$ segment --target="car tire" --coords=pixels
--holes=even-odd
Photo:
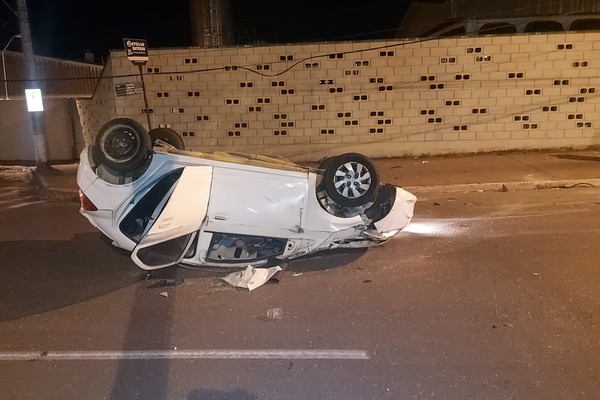
[[[326,191],[330,198],[342,207],[355,207],[362,206],[374,200],[377,195],[379,184],[379,174],[376,167],[366,156],[356,153],[347,153],[336,157],[327,162],[327,167],[323,176],[323,183]]]
[[[150,137],[142,126],[135,121],[127,118],[117,118],[108,122],[100,128],[95,141],[95,151],[98,162],[116,171],[123,173],[134,171],[143,165],[149,158],[151,154],[151,144]]]
[[[149,131],[149,135],[153,146],[157,140],[160,140],[167,143],[180,150],[185,150],[185,145],[182,138],[173,129],[167,128],[156,128]]]
[[[318,167],[319,170],[323,170],[324,171],[326,170],[328,166],[335,157],[327,157],[321,161]]]

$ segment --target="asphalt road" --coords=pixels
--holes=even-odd
[[[77,213],[77,204],[14,200],[25,193],[12,188],[13,202],[0,202],[0,399],[157,399],[214,400],[305,399],[597,399],[600,392],[600,237],[600,189],[586,188],[463,194],[428,194],[420,196],[412,228],[381,247],[364,250],[333,252],[292,262],[279,283],[269,283],[251,292],[231,287],[219,279],[226,272],[216,269],[191,270],[176,267],[147,277],[126,256],[113,248]],[[281,320],[268,317],[271,309],[280,309]]]

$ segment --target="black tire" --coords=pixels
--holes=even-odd
[[[335,157],[328,157],[324,159],[323,159],[319,165],[318,168],[320,170],[326,170],[328,166]]]
[[[130,172],[134,171],[143,165],[149,158],[151,154],[151,145],[150,138],[146,131],[140,124],[133,120],[126,118],[117,118],[108,122],[102,126],[97,135],[95,142],[95,153],[97,154],[98,162],[118,172]]]
[[[169,128],[156,128],[149,131],[150,138],[153,145],[156,143],[156,140],[160,140],[169,144],[180,150],[185,150],[185,145],[182,138],[177,134],[177,132]]]
[[[333,201],[343,207],[354,207],[361,206],[373,201],[377,195],[379,184],[379,174],[375,166],[366,156],[356,153],[347,153],[339,156],[328,162],[328,164],[323,176],[323,182],[327,193]]]

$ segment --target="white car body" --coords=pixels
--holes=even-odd
[[[144,172],[134,179],[126,179],[121,183],[101,178],[102,170],[92,162],[89,149],[85,149],[81,154],[77,180],[82,199],[81,213],[118,247],[130,251],[132,260],[142,269],[151,270],[177,264],[196,266],[225,266],[236,267],[266,264],[270,261],[292,259],[319,251],[341,247],[365,247],[381,244],[407,226],[412,218],[416,196],[399,187],[395,187],[393,204],[384,217],[372,222],[364,213],[365,207],[343,215],[334,215],[317,193],[321,174],[314,168],[302,167],[282,159],[224,153],[213,155],[183,151],[165,145],[153,148],[152,156]]]

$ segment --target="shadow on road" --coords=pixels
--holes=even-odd
[[[171,291],[168,298],[157,302],[155,290],[148,290],[147,284],[140,282],[136,287],[129,321],[122,350],[127,351],[161,350],[172,349],[170,341],[173,324],[173,310],[176,303],[176,291]],[[120,360],[110,400],[146,399],[153,400],[168,399],[169,370],[169,359],[140,359],[138,360]],[[176,281],[180,281],[179,270],[170,268],[161,272],[160,279]]]
[[[124,351],[172,349],[171,337],[177,293],[176,289],[169,292],[164,301],[156,301],[156,292],[161,290],[162,285],[179,285],[185,279],[212,277],[227,274],[231,269],[223,268],[196,268],[192,270],[180,268],[168,268],[153,272],[147,276],[148,282],[139,282],[136,286],[130,318],[122,350]],[[166,399],[169,391],[169,359],[141,359],[120,361],[111,397],[112,400],[147,399]],[[365,249],[348,249],[341,251],[331,251],[294,262],[289,268],[294,271],[315,271],[339,267],[354,261],[366,253]],[[254,395],[244,390],[226,391],[195,389],[189,393],[187,400],[257,400]]]
[[[295,272],[301,272],[318,271],[342,267],[343,266],[355,262],[367,252],[367,248],[358,248],[356,249],[339,249],[326,251],[312,255],[296,259],[289,262],[287,270]]]
[[[286,270],[294,272],[303,272],[316,271],[339,268],[356,261],[366,253],[367,249],[340,249],[324,251],[319,253],[287,261],[275,260],[270,261],[262,267],[279,266],[283,267],[287,263]],[[193,267],[183,267],[179,268],[185,270],[184,274],[186,279],[218,278],[223,277],[231,272],[243,270],[246,267],[211,267],[207,266]],[[160,270],[152,273],[152,279],[160,279]],[[166,269],[163,271],[168,271],[171,269]]]
[[[107,247],[99,239],[100,233],[75,234],[71,240],[49,241],[0,241],[0,275],[0,321],[15,319],[78,303],[134,284],[144,277],[131,261],[115,248]]]
[[[0,322],[24,317],[82,302],[131,285],[149,278],[146,273],[135,266],[126,253],[107,244],[102,239],[102,234],[95,233],[75,234],[72,239],[65,241],[0,241],[0,275]],[[287,270],[295,272],[317,271],[340,267],[353,262],[365,254],[366,249],[341,249],[324,252],[290,261]],[[177,273],[181,276],[176,283],[184,276],[188,279],[219,278],[235,270],[230,268],[201,267],[189,269],[175,267],[153,272],[151,278],[157,287],[162,282],[171,282],[169,274]]]

